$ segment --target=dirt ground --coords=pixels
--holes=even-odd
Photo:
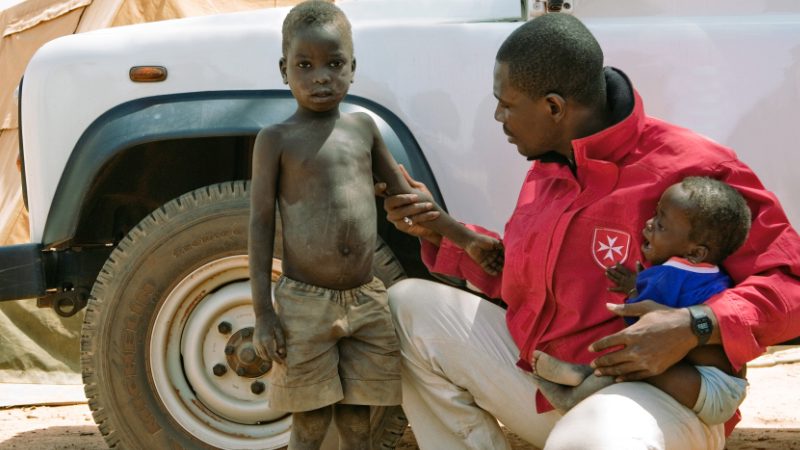
[[[728,442],[727,450],[800,450],[800,365],[800,347],[779,349],[757,360],[749,366],[748,373],[750,391],[741,409],[744,418]],[[11,406],[0,409],[0,449],[82,449],[93,450],[106,449],[104,441],[85,403],[56,406],[29,405],[25,406]],[[24,398],[34,398],[41,389],[39,385],[0,385],[0,405],[14,403],[18,405],[25,403]],[[410,450],[418,448],[413,438],[413,434],[409,429],[397,449]],[[533,450],[533,447],[510,434],[509,438],[515,450]]]

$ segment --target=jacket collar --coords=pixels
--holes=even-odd
[[[635,149],[646,118],[641,98],[635,90],[627,76],[622,71],[606,66],[605,73],[607,84],[607,97],[612,116],[616,120],[615,124],[592,135],[572,141],[576,167],[580,173],[580,167],[586,165],[587,160],[598,160],[615,163],[624,159]]]

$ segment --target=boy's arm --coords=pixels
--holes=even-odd
[[[256,322],[253,343],[257,354],[262,358],[283,361],[286,355],[285,340],[283,330],[272,303],[271,286],[272,261],[275,231],[275,210],[280,162],[279,135],[276,131],[268,128],[261,131],[256,138],[253,153],[251,191],[251,206],[249,236],[249,257],[251,285]]]
[[[502,270],[503,258],[502,245],[499,241],[488,236],[477,233],[455,220],[430,198],[426,193],[413,189],[407,181],[403,173],[387,148],[375,123],[368,115],[364,114],[363,119],[372,131],[373,140],[372,151],[372,157],[373,175],[380,181],[386,184],[386,194],[390,195],[407,194],[413,193],[419,196],[422,200],[430,202],[440,214],[437,218],[425,223],[424,226],[445,237],[463,249],[488,273],[493,275],[498,273]]]

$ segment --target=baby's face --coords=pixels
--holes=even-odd
[[[281,71],[299,105],[306,109],[319,112],[328,111],[337,107],[346,94],[352,81],[355,65],[349,40],[343,38],[339,29],[335,24],[330,23],[319,26],[312,26],[297,31],[290,43],[285,59],[281,59]]]
[[[676,256],[686,258],[690,251],[693,244],[689,237],[691,230],[691,226],[687,212],[686,205],[687,195],[679,183],[667,189],[662,195],[657,207],[656,215],[647,221],[643,233],[644,241],[641,248],[644,258],[653,265],[662,264],[670,258]]]

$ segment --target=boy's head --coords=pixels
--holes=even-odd
[[[746,202],[739,192],[723,182],[708,177],[687,177],[681,182],[671,186],[663,193],[657,208],[656,216],[647,221],[643,234],[645,240],[642,246],[643,254],[646,260],[653,264],[660,264],[672,257],[682,257],[694,263],[705,263],[719,264],[742,245],[746,239],[751,223],[751,214]]]
[[[355,68],[351,27],[349,21],[341,10],[333,4],[325,1],[316,0],[301,3],[294,7],[285,18],[283,25],[282,57],[279,66],[284,82],[289,85],[300,106],[313,111],[327,111],[336,107],[346,94],[352,79]]]

